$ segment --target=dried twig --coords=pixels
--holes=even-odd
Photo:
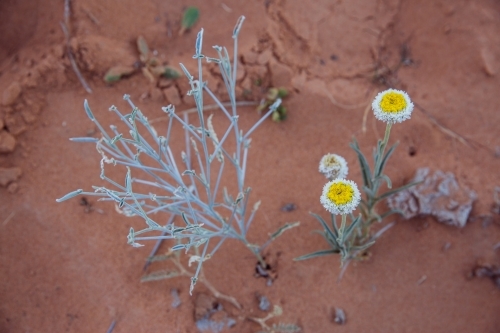
[[[16,212],[13,212],[3,221],[2,226],[4,226],[14,217],[15,213]]]
[[[112,333],[112,332],[114,329],[116,324],[116,320],[113,320],[111,324],[106,332],[107,333]]]
[[[331,102],[334,105],[341,108],[346,109],[355,109],[361,107],[365,105],[365,103],[356,104],[350,105],[343,104],[336,101],[332,94],[328,91],[328,90],[324,85],[324,91]]]
[[[415,107],[421,111],[431,122],[432,123],[438,127],[438,129],[447,135],[457,140],[461,143],[469,147],[470,148],[472,148],[472,146],[469,141],[470,141],[462,136],[443,125],[433,116],[425,109],[420,105],[414,102]]]
[[[373,94],[371,99],[370,100],[370,101],[366,107],[364,111],[364,113],[362,123],[362,133],[366,133],[366,126],[368,114],[371,109],[371,104],[372,106],[371,100],[372,102],[376,95],[377,94]]]
[[[70,37],[69,24],[71,12],[70,9],[70,0],[65,0],[64,11],[64,22],[60,22],[61,27],[65,36],[66,46],[66,51],[74,72],[77,76],[80,82],[84,88],[88,93],[92,93],[91,89],[83,77],[79,69],[74,56],[71,50],[70,41]]]
[[[224,300],[234,305],[237,309],[241,310],[242,308],[238,301],[234,297],[223,294],[218,291],[206,278],[202,269],[201,269],[198,277],[198,281],[206,286],[209,290],[216,298]],[[192,275],[180,262],[178,258],[172,260],[177,267],[179,271],[180,275],[191,277]]]

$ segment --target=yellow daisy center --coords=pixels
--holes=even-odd
[[[403,95],[403,94],[396,92],[389,92],[385,94],[384,95],[380,103],[380,106],[383,112],[392,113],[396,113],[400,112],[406,108],[407,107],[407,103]]]
[[[337,205],[344,205],[351,202],[354,196],[354,189],[349,184],[341,183],[334,183],[329,187],[327,195],[328,199]]]

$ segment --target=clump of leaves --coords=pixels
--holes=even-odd
[[[141,65],[140,67],[143,74],[152,83],[156,82],[158,78],[162,76],[171,79],[176,79],[180,77],[180,72],[169,66],[163,65],[150,49],[144,37],[143,36],[139,36],[136,43],[139,54],[139,58]],[[104,77],[104,81],[107,83],[115,82],[134,73],[137,69],[132,66],[127,66],[119,65],[110,68]]]
[[[262,99],[256,110],[260,113],[265,110],[269,108],[269,106],[273,105],[278,99],[283,99],[288,96],[288,91],[284,88],[277,88],[273,87],[268,90],[266,95],[264,99]],[[276,122],[280,122],[286,119],[287,115],[287,111],[286,107],[281,104],[271,115],[272,120]]]
[[[183,17],[181,23],[181,28],[179,32],[180,37],[182,35],[188,30],[195,25],[199,18],[200,13],[198,8],[192,6],[187,8],[184,12]]]

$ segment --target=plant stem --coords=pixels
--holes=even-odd
[[[337,241],[340,243],[342,243],[343,235],[346,223],[346,216],[347,215],[343,214],[342,215],[341,225],[340,228],[338,232],[338,236]]]

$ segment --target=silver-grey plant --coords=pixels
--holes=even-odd
[[[245,18],[241,16],[233,30],[234,50],[232,65],[226,47],[214,46],[218,58],[207,57],[202,53],[203,29],[197,34],[194,57],[198,66],[198,79],[191,75],[184,65],[180,65],[191,86],[189,93],[195,100],[199,126],[191,124],[187,113],[179,116],[172,105],[162,108],[169,118],[166,136],[159,135],[138,107],[134,105],[128,95],[123,96],[132,109],[131,113],[123,115],[114,105],[110,108],[129,128],[129,139],[115,127],[111,125],[111,135],[98,123],[86,100],[83,105],[88,116],[100,130],[103,138],[71,138],[76,142],[93,142],[101,156],[101,178],[113,185],[114,189],[93,185],[94,192],[74,191],[56,201],[60,202],[79,195],[100,196],[99,200],[115,202],[119,211],[128,216],[141,216],[145,221],[148,227],[137,231],[131,228],[128,237],[128,243],[135,247],[143,246],[138,242],[148,240],[171,239],[177,241],[171,250],[201,249],[201,255],[191,256],[190,261],[198,262],[197,269],[191,280],[190,293],[196,282],[204,261],[212,257],[226,239],[231,238],[241,240],[258,259],[261,266],[266,267],[262,254],[263,247],[287,229],[298,224],[285,224],[261,247],[248,242],[247,234],[260,202],[254,203],[252,210],[248,210],[250,189],[245,184],[250,136],[261,123],[272,114],[281,103],[279,98],[264,116],[245,133],[238,125],[237,103],[235,93],[236,83],[238,40],[240,29]],[[222,103],[208,87],[202,76],[202,59],[218,64],[229,98],[229,103]],[[220,139],[215,132],[211,115],[205,119],[203,96],[205,92],[221,110],[230,123]],[[174,122],[180,124],[185,132],[185,149],[180,156],[173,156],[171,134]],[[235,169],[237,193],[235,197],[231,196],[225,187],[221,196],[220,189],[228,164]],[[123,186],[105,175],[105,164],[126,166],[127,171]],[[182,218],[182,225],[176,225],[172,218],[163,224],[151,217],[158,212],[166,212]],[[235,138],[235,152],[228,152],[225,147],[231,132]],[[139,174],[150,179],[132,177],[132,169],[136,169]],[[149,187],[149,192],[141,193],[133,187]]]

